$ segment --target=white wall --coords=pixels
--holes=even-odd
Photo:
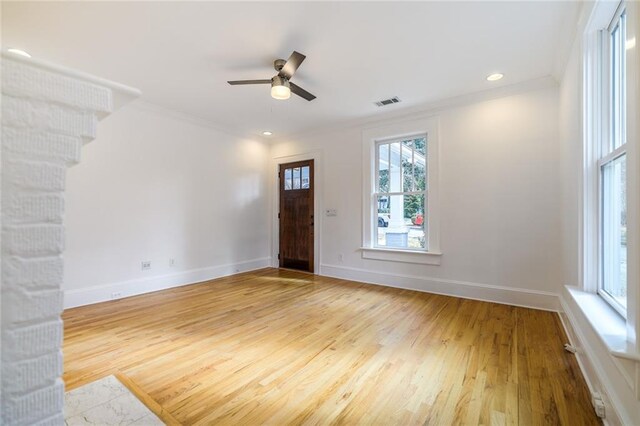
[[[319,185],[318,201],[321,209],[337,209],[337,217],[323,217],[321,223],[321,274],[331,275],[399,286],[553,309],[556,298],[547,293],[556,292],[562,280],[561,249],[560,194],[558,160],[558,87],[540,89],[448,109],[434,114],[440,118],[441,247],[443,254],[441,266],[421,265],[362,259],[359,248],[362,244],[362,132],[364,125],[323,132],[274,142],[271,152],[273,158],[321,150],[324,180]],[[339,262],[339,254],[344,255],[344,262]]]
[[[579,38],[571,52],[560,87],[560,107],[559,111],[560,137],[560,160],[562,200],[562,244],[563,276],[561,284],[565,285],[569,284],[574,285],[580,282],[580,213],[582,198],[580,194],[582,187],[580,183],[582,176],[582,161],[583,156],[582,145],[582,80],[581,43]]]
[[[82,163],[69,171],[65,221],[67,227],[64,288],[66,307],[110,299],[115,292],[122,297],[268,265],[268,205],[266,174],[268,159],[268,146],[263,142],[239,138],[158,108],[136,102],[100,123],[99,137],[84,149]],[[142,272],[141,261],[152,261],[152,270]],[[171,258],[175,260],[175,266],[168,265]]]

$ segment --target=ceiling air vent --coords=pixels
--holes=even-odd
[[[380,107],[397,103],[401,102],[401,101],[397,96],[395,97],[375,102],[375,104],[379,107]]]

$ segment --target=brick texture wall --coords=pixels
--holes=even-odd
[[[98,119],[112,111],[112,90],[77,77],[73,74],[42,66],[38,63],[2,57],[2,114],[1,239],[2,270],[1,303],[2,307],[1,346],[1,425],[63,424],[64,385],[62,381],[62,323],[60,318],[63,302],[62,292],[64,236],[64,196],[66,168],[80,161],[81,146],[95,137]]]

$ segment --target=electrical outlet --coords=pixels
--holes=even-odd
[[[339,253],[338,256],[338,260],[340,263],[344,262],[344,255],[341,253]]]
[[[151,268],[151,261],[142,261],[141,264],[141,268],[143,271],[152,269]]]
[[[337,216],[337,210],[335,209],[326,209],[325,212],[326,216],[329,217],[333,217]]]
[[[113,292],[111,293],[111,297],[112,301],[114,299],[118,299],[122,297],[122,293],[120,292]]]
[[[175,260],[174,258],[170,258],[169,261],[169,267],[174,267],[175,265]]]

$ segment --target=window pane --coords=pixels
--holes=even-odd
[[[395,195],[391,196],[377,196],[377,246],[381,247],[415,249],[426,249],[425,227],[426,219],[424,213],[424,195]]]
[[[398,229],[398,225],[402,226],[403,222],[401,212],[402,196],[398,195],[392,196],[377,196],[377,245],[383,247],[407,247],[406,240],[402,242],[402,235],[397,234]],[[387,232],[391,229],[394,232]],[[391,213],[393,209],[393,219]],[[397,207],[400,203],[400,209]]]
[[[607,86],[609,91],[606,95],[609,99],[610,106],[609,109],[609,139],[602,146],[603,156],[626,143],[626,45],[626,12],[623,12],[615,26],[610,32],[609,41],[609,81]]]
[[[424,195],[404,195],[404,210],[405,222],[409,228],[408,239],[408,247],[414,249],[426,249],[426,243],[425,232],[426,226],[425,203],[425,199]]]
[[[309,166],[303,166],[302,169],[302,180],[301,185],[302,189],[309,189],[310,185],[309,172],[310,169]]]
[[[380,144],[378,147],[378,192],[389,192],[389,144]]]
[[[618,51],[619,49],[619,26],[617,26],[611,34],[611,42],[610,46],[611,50],[610,77],[611,90],[610,94],[611,110],[611,142],[609,147],[607,153],[614,149],[615,146],[620,133],[619,122],[620,113],[619,98],[619,62],[620,56]]]
[[[300,179],[300,168],[298,167],[294,168],[293,169],[293,189],[300,189],[301,184]]]
[[[398,141],[393,143],[389,144],[390,148],[390,171],[389,182],[390,192],[401,192],[401,175],[400,144]]]
[[[609,144],[609,150],[613,150],[626,143],[626,110],[625,106],[626,102],[626,63],[625,65],[626,51],[625,47],[626,39],[626,14],[623,12],[617,25],[612,31],[610,37],[611,60],[610,69],[610,79],[611,91],[610,95],[611,109],[611,128],[610,130],[612,143]]]
[[[402,141],[402,158],[403,174],[402,178],[403,182],[403,191],[414,191],[413,160],[414,155],[413,150],[413,140]]]
[[[426,188],[426,181],[427,179],[426,172],[425,139],[421,138],[414,141],[415,146],[414,157],[414,175],[415,179],[416,191],[424,191]]]
[[[626,296],[627,292],[627,246],[626,193],[626,154],[602,166],[602,192],[601,197],[602,221],[601,225],[602,245],[602,290],[612,297],[625,309],[627,304]]]
[[[422,137],[424,138],[420,138],[414,139],[415,152],[423,157],[427,156],[426,155],[426,138]]]
[[[287,190],[291,190],[292,188],[292,169],[289,168],[285,170],[284,189]]]

